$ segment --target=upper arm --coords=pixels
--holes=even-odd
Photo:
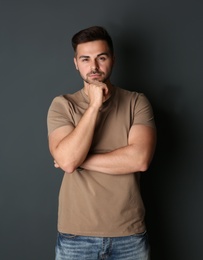
[[[49,108],[47,116],[47,117],[48,139],[50,152],[54,157],[54,154],[57,148],[61,141],[73,131],[74,127],[72,117],[72,105],[70,101],[63,96],[59,96],[55,98],[54,98]]]
[[[49,134],[48,138],[49,144],[49,148],[52,155],[54,156],[54,154],[60,142],[71,133],[74,129],[75,128],[71,125],[65,125],[67,126],[63,126],[56,129],[51,133]]]
[[[128,144],[134,146],[137,152],[138,150],[140,154],[145,160],[147,165],[151,162],[154,152],[156,144],[156,130],[155,128],[143,125],[133,125],[130,130],[128,140]]]

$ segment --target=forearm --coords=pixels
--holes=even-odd
[[[85,159],[89,151],[91,145],[95,127],[98,113],[98,109],[93,107],[89,107],[84,114],[78,124],[73,130],[73,131],[62,139],[55,148],[53,154],[54,158],[59,165],[62,169],[68,172],[73,172],[75,168],[77,168]]]
[[[89,170],[97,171],[105,173],[114,175],[119,174],[127,174],[136,172],[145,171],[148,169],[154,153],[156,144],[156,130],[150,127],[140,125],[132,126],[130,132],[129,131],[128,145],[125,146],[107,153],[101,154],[97,154],[89,155],[81,166],[82,167]]]
[[[121,175],[122,174],[127,174],[142,171],[146,171],[150,163],[151,159],[151,157],[148,151],[144,150],[141,148],[135,147],[135,145],[128,145],[128,146],[120,148],[111,152],[100,154],[89,155],[86,159],[81,166],[83,168],[89,170],[101,172],[108,174],[116,175],[117,174]]]

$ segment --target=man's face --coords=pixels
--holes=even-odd
[[[85,43],[79,44],[77,47],[76,55],[75,56],[74,61],[76,68],[79,72],[85,83],[91,83],[95,81],[106,82],[109,80],[112,70],[114,61],[114,57],[112,55],[106,42],[107,41],[99,40],[95,40],[97,41],[93,41]]]

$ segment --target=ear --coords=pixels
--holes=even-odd
[[[76,58],[74,56],[74,62],[76,69],[77,71],[78,69],[78,67]]]

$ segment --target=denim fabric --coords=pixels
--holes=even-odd
[[[103,259],[110,260],[150,260],[149,251],[149,246],[148,242],[147,233],[145,232],[143,233],[125,237],[103,238],[99,237],[77,236],[69,234],[58,233],[56,248],[56,256],[55,260],[105,260]]]

